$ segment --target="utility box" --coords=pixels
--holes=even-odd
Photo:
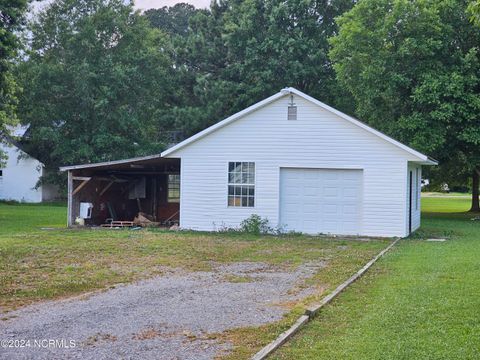
[[[92,215],[93,204],[92,203],[82,202],[80,204],[80,216],[78,217],[85,219],[90,219]]]

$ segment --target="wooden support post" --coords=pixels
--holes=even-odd
[[[90,180],[92,178],[87,178],[86,180],[82,180],[84,181],[76,188],[75,189],[72,194],[73,195],[77,194]]]
[[[152,212],[153,218],[156,223],[157,219],[157,179],[155,176],[152,181],[153,185],[152,184],[153,188],[152,195],[153,196],[152,203]]]
[[[73,193],[72,195],[73,189],[73,183],[72,172],[68,170],[68,174],[67,191],[68,192],[67,197],[68,202],[67,209],[67,225],[68,227],[72,226],[73,222],[73,218],[72,220],[73,214],[72,208],[73,202]]]

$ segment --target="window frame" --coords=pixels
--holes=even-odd
[[[295,105],[288,105],[287,110],[287,121],[294,121],[298,120],[298,107]]]
[[[243,160],[239,161],[227,161],[226,166],[226,208],[233,209],[253,209],[257,207],[256,197],[257,165],[255,161]],[[253,164],[253,175],[254,179],[252,183],[230,183],[230,163],[246,163]],[[241,205],[237,206],[233,205],[229,205],[229,200],[230,196],[236,196],[234,195],[229,195],[229,190],[230,186],[249,186],[253,187],[253,206],[245,206]],[[247,198],[251,195],[240,195],[240,199],[246,196]]]
[[[171,204],[175,203],[180,203],[181,191],[181,180],[180,173],[172,173],[167,175],[167,198],[166,196],[167,203]],[[178,176],[178,202],[176,196],[175,198],[171,198],[170,195],[170,188],[171,190],[170,183],[170,176]],[[173,202],[172,199],[175,199]],[[177,190],[177,189],[173,189],[176,190]]]

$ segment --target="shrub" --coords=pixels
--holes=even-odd
[[[258,235],[263,234],[272,233],[273,229],[269,226],[269,222],[267,218],[263,218],[256,214],[252,214],[251,216],[244,220],[240,224],[240,231],[246,233]]]

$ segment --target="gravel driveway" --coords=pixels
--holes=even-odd
[[[30,347],[16,348],[0,348],[0,359],[193,359],[197,360],[212,359],[223,352],[228,352],[232,345],[208,338],[208,334],[221,332],[232,328],[261,325],[279,320],[287,310],[280,303],[301,298],[311,293],[313,289],[301,287],[303,281],[317,272],[325,264],[321,263],[305,264],[292,271],[273,267],[262,263],[236,263],[228,265],[216,265],[213,271],[188,273],[181,270],[171,270],[162,276],[128,285],[122,285],[107,291],[95,293],[88,297],[46,302],[1,315],[9,319],[0,322],[0,340],[30,340]],[[48,344],[48,340],[57,340],[56,344]]]

